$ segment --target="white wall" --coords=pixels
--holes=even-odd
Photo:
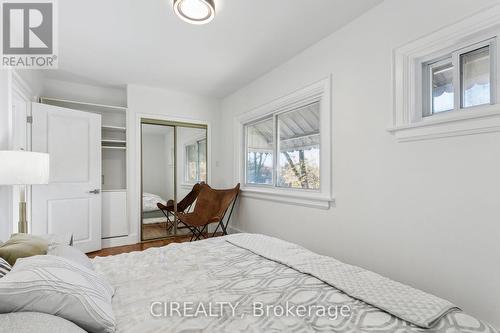
[[[44,79],[40,96],[76,101],[117,106],[126,106],[127,99],[126,92],[126,88],[113,87],[90,84],[86,84],[50,79]]]
[[[139,230],[140,224],[140,154],[140,139],[138,130],[141,117],[190,122],[199,122],[208,123],[209,131],[210,176],[210,183],[217,187],[221,182],[219,168],[219,164],[220,102],[216,99],[199,96],[177,91],[134,85],[129,85],[127,89],[128,105],[127,143],[128,165],[128,207],[129,225],[131,236],[139,240],[140,236]]]
[[[29,87],[30,88],[33,95],[34,99],[42,93],[42,91],[44,83],[43,74],[43,70],[36,70],[32,69],[32,70],[21,69],[16,71],[16,72],[21,78]]]
[[[241,200],[233,225],[241,230],[275,235],[303,245],[312,250],[367,268],[450,300],[470,313],[500,326],[500,264],[500,146],[500,132],[410,143],[398,143],[386,130],[392,110],[391,91],[391,55],[393,49],[453,22],[486,5],[498,2],[485,0],[428,0],[414,1],[386,0],[380,5],[343,28],[222,101],[224,143],[232,142],[234,116],[269,102],[332,74],[334,133],[334,190],[337,204],[328,211],[245,198]],[[224,158],[220,174],[234,175],[233,145],[221,145]],[[227,177],[224,185],[230,186],[235,178]]]

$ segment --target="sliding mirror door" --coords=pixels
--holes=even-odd
[[[159,120],[143,119],[141,123],[142,153],[142,211],[141,240],[145,241],[165,238],[178,235],[189,234],[189,230],[175,218],[176,211],[188,212],[193,210],[195,203],[186,203],[184,199],[192,189],[195,184],[201,182],[207,182],[208,163],[207,136],[207,127],[202,125],[172,122],[168,122]]]
[[[159,208],[158,203],[167,206],[168,200],[175,200],[175,127],[163,125],[147,124],[142,123],[142,241],[164,238],[172,234],[172,225],[168,223],[167,218]]]
[[[177,138],[176,142],[178,158],[176,164],[177,177],[176,188],[177,198],[179,201],[186,197],[193,188],[196,183],[207,182],[207,132],[206,128],[199,128],[193,127],[177,126]],[[182,223],[178,225],[177,234],[186,234],[190,231]],[[193,203],[191,210],[195,207]],[[181,206],[178,208],[182,209],[185,208]]]

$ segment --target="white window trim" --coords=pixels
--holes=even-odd
[[[329,209],[334,202],[333,189],[333,155],[332,132],[331,78],[329,77],[318,82],[243,114],[234,120],[235,155],[235,169],[236,181],[241,184],[242,197],[246,197],[323,209]],[[320,99],[320,145],[321,149],[320,164],[320,176],[321,182],[319,190],[311,190],[284,188],[265,186],[258,186],[246,185],[245,170],[246,153],[245,140],[245,125],[281,111],[289,110]]]
[[[396,49],[393,53],[393,78],[392,82],[393,108],[391,123],[388,129],[399,142],[413,141],[500,131],[500,106],[498,98],[500,94],[500,86],[498,82],[500,75],[498,68],[493,68],[496,74],[496,82],[492,82],[495,88],[492,98],[497,97],[496,104],[478,106],[461,109],[456,112],[445,112],[427,117],[423,117],[423,100],[422,65],[432,59],[482,41],[496,37],[498,44],[500,36],[500,5],[497,4],[484,9],[469,17]],[[495,63],[500,66],[500,55],[498,51],[491,53],[491,57],[495,57]]]

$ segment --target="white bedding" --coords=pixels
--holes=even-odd
[[[158,211],[157,203],[161,203],[166,206],[166,201],[162,198],[156,194],[148,193],[144,192],[146,193],[143,193],[143,212],[149,212]]]
[[[166,332],[243,332],[247,333],[278,332],[342,332],[391,333],[442,332],[497,333],[493,327],[455,309],[450,312],[443,312],[430,329],[424,329],[347,294],[314,276],[300,271],[266,256],[266,252],[285,258],[292,258],[296,264],[308,266],[307,261],[315,256],[311,252],[296,246],[282,245],[271,247],[256,236],[254,243],[251,239],[246,244],[255,244],[256,253],[243,246],[238,234],[190,243],[173,244],[160,248],[151,248],[145,251],[94,259],[93,263],[96,271],[106,276],[116,289],[113,301],[113,308],[117,325],[117,332],[143,332],[147,333]],[[279,316],[272,312],[262,316],[252,315],[255,304],[284,306],[286,303],[309,306],[347,306],[350,311],[349,316],[335,318],[322,316],[315,312],[300,316]],[[188,315],[164,314],[162,305],[167,307],[178,301],[184,310],[189,302],[195,306],[203,305],[207,310],[211,303],[230,302],[238,305],[234,313],[227,307],[222,311],[214,311],[213,316],[195,315],[188,311]],[[336,267],[325,267],[316,265],[322,274],[334,272]],[[404,303],[401,309],[409,309]],[[266,251],[259,254],[260,248]],[[281,248],[277,253],[274,249]],[[155,310],[151,313],[152,305]]]

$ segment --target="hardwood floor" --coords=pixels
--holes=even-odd
[[[168,236],[169,232],[167,223],[156,223],[152,224],[143,224],[142,227],[142,231],[143,239],[156,239],[166,237]]]
[[[142,236],[144,240],[153,240],[161,238],[169,237],[173,233],[173,229],[168,229],[168,223],[154,223],[152,224],[142,224]],[[182,236],[180,235],[184,236],[190,234],[189,230],[186,228],[179,228],[177,231],[177,235]]]
[[[103,249],[99,251],[93,252],[86,254],[91,258],[98,256],[106,256],[115,255],[123,253],[127,253],[137,251],[142,251],[152,247],[160,247],[165,246],[172,243],[176,243],[189,242],[191,237],[192,236],[187,235],[185,236],[178,236],[167,239],[161,240],[152,241],[130,245],[108,248]],[[221,236],[221,233],[219,233],[215,236]]]

